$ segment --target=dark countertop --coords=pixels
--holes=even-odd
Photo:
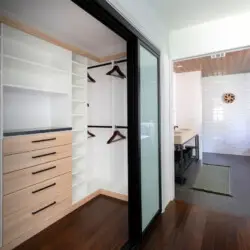
[[[13,136],[23,135],[36,134],[41,133],[56,132],[72,130],[72,127],[46,127],[42,128],[33,128],[17,130],[5,130],[3,131],[3,135],[4,137]]]

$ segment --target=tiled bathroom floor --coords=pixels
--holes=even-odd
[[[220,154],[208,153],[203,153],[203,162],[209,164],[214,164],[231,166],[231,190],[233,197],[222,196],[193,190],[191,188],[195,180],[201,164],[200,162],[192,164],[185,174],[187,181],[185,185],[181,186],[176,183],[175,194],[175,199],[185,201],[189,203],[196,204],[212,209],[240,216],[250,216],[250,201],[249,197],[250,191],[250,157],[242,156]]]

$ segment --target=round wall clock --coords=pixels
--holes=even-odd
[[[235,100],[235,95],[231,93],[227,93],[223,95],[223,99],[225,103],[233,103]]]

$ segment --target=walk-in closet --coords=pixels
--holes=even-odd
[[[64,1],[64,6],[74,18],[65,20],[64,9],[56,9],[60,1],[24,1],[16,5],[16,1],[3,1],[1,8],[5,9],[1,20],[1,83],[0,87],[1,107],[1,184],[1,208],[2,246],[11,249],[17,246],[64,216],[101,195],[122,201],[126,207],[128,199],[127,102],[127,74],[126,41],[121,38],[70,1]],[[53,13],[54,17],[49,16]]]
[[[160,113],[159,69],[160,51],[113,8],[107,1],[91,0],[2,0],[0,4],[0,170],[0,250],[26,250],[59,249],[92,250],[131,249],[141,242],[144,234],[162,211],[161,196]]]

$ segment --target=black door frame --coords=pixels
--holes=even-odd
[[[108,27],[125,40],[127,41],[127,79],[129,84],[127,85],[128,109],[128,188],[129,200],[128,204],[129,218],[129,225],[133,222],[133,227],[129,226],[129,241],[124,247],[124,249],[131,249],[139,245],[144,234],[149,231],[150,227],[154,220],[161,212],[162,207],[161,200],[161,165],[160,124],[160,73],[159,69],[160,51],[149,41],[105,0],[71,0],[91,15]],[[140,44],[157,57],[158,67],[158,115],[159,123],[158,122],[159,149],[159,209],[147,228],[142,232],[141,221],[142,223],[141,192],[141,175],[140,152],[140,81],[140,71],[139,48]]]

